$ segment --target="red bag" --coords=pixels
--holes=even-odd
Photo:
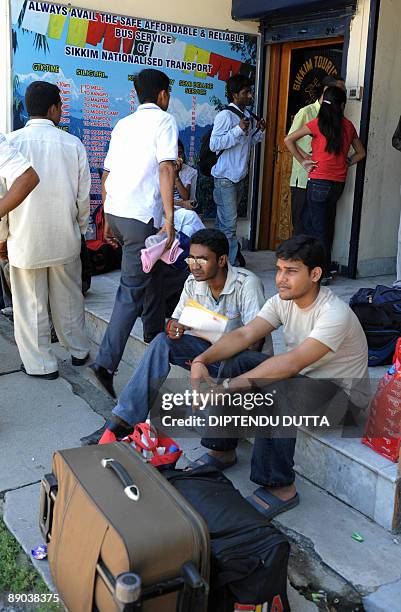
[[[122,250],[120,244],[116,249],[104,240],[104,216],[102,204],[99,204],[91,214],[91,222],[93,238],[87,239],[86,243],[88,251],[88,255],[91,263],[92,275],[100,274],[117,269],[121,268]]]
[[[154,427],[148,423],[140,423],[135,426],[134,432],[123,439],[135,446],[137,451],[144,455],[151,464],[157,467],[173,467],[181,456],[182,452],[175,441],[169,437],[158,433]],[[165,452],[160,455],[156,448],[166,448]],[[168,450],[172,448],[177,450]]]
[[[380,381],[376,392],[371,403],[368,421],[365,430],[365,435],[362,442],[384,457],[394,462],[398,462],[400,454],[401,440],[401,337],[397,341],[392,365]]]

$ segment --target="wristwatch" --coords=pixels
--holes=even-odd
[[[231,380],[230,378],[227,378],[223,380],[222,385],[224,389],[228,390],[229,388],[229,384]]]

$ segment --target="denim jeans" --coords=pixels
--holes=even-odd
[[[303,225],[302,218],[303,213],[306,202],[306,188],[295,187],[291,187],[291,211],[293,230],[293,235],[305,234],[305,230]]]
[[[334,181],[315,179],[309,179],[307,188],[306,201],[306,205],[303,212],[302,219],[306,233],[318,239],[324,247],[326,256],[326,266],[330,265],[331,257],[331,252],[334,235],[337,202],[343,193],[345,183]]]
[[[231,265],[235,265],[236,261],[238,246],[237,238],[236,234],[238,209],[240,203],[243,195],[245,179],[241,180],[240,182],[236,183],[224,178],[214,178],[214,190],[213,195],[217,208],[217,214],[215,227],[225,234],[229,242],[229,260]]]
[[[315,379],[300,375],[292,378],[274,382],[263,387],[262,392],[273,392],[276,399],[272,413],[282,415],[296,415],[303,416],[324,414],[329,417],[329,423],[334,424],[340,423],[346,412],[352,405],[347,394],[334,381]],[[291,485],[295,481],[294,462],[294,456],[296,439],[292,429],[292,437],[281,437],[283,429],[277,431],[271,430],[269,437],[255,437],[251,465],[251,480],[261,486],[278,487]],[[241,365],[232,360],[224,363],[221,373],[221,378],[238,375],[241,368],[244,373],[257,366],[267,357],[247,350],[247,355],[243,354]],[[236,448],[239,439],[233,438],[204,438],[201,443],[205,447],[213,450],[222,451],[232,450]]]
[[[135,219],[123,218],[108,214],[105,216],[109,222],[114,235],[122,245],[122,257],[120,282],[115,299],[112,315],[98,352],[96,363],[112,372],[116,370],[121,359],[127,341],[137,317],[141,314],[146,287],[151,280],[154,272],[147,274],[142,270],[141,251],[145,246],[145,239],[156,232],[152,219],[146,224]]]
[[[157,396],[161,386],[168,376],[171,363],[187,369],[191,368],[188,363],[210,346],[208,342],[194,336],[185,335],[178,341],[170,339],[162,332],[150,344],[136,370],[122,392],[117,405],[113,410],[113,414],[133,426],[146,420],[150,409]],[[251,481],[263,486],[285,486],[294,483],[293,459],[296,442],[295,438],[256,438],[253,450],[251,469]],[[209,366],[210,376],[220,379],[237,376],[250,370],[269,358],[266,354],[247,350],[226,361]],[[338,387],[332,383],[298,377],[302,380],[307,380],[310,393],[305,394],[305,404],[310,406],[313,414],[313,405],[320,406],[331,399],[338,391]],[[207,448],[217,450],[228,450],[236,448],[238,440],[234,438],[203,438],[202,445]],[[274,382],[274,388],[282,395],[284,404],[292,401],[288,397],[288,381]],[[113,429],[113,424],[110,420],[107,426]]]

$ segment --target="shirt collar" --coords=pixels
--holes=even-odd
[[[157,104],[153,103],[145,103],[138,106],[137,111],[139,110],[154,109],[161,110],[159,106]]]
[[[320,110],[320,105],[321,107],[319,100],[320,99],[317,99],[314,104],[314,106],[318,113]]]
[[[231,294],[235,289],[235,284],[237,280],[238,274],[238,269],[233,267],[228,263],[228,269],[226,281],[223,289],[220,296],[225,295]],[[201,295],[205,295],[212,294],[207,281],[202,281],[196,283],[196,293]]]
[[[43,118],[38,118],[36,119],[30,119],[26,124],[26,128],[27,126],[38,125],[44,125],[52,127],[56,127],[53,121]]]
[[[246,108],[245,109],[243,112],[237,105],[232,102],[228,104],[230,105],[228,106],[233,106],[235,108],[240,112],[243,114],[245,114],[245,112],[248,112]]]

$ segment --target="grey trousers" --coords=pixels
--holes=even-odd
[[[143,272],[141,260],[141,249],[145,248],[145,241],[147,237],[157,232],[153,224],[153,218],[146,224],[138,220],[114,216],[110,214],[105,214],[115,236],[122,246],[121,276],[110,321],[102,341],[96,360],[97,364],[112,372],[117,369],[136,318],[141,315],[146,287],[152,280],[152,275],[158,264],[148,273]]]

